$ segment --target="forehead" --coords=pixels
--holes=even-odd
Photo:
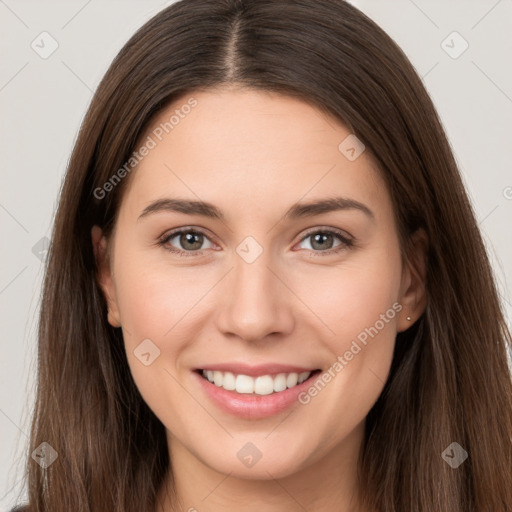
[[[168,195],[176,195],[205,200],[215,204],[228,202],[247,211],[250,204],[268,209],[279,205],[295,203],[303,197],[310,199],[336,195],[346,195],[356,200],[389,207],[385,186],[371,156],[365,151],[355,159],[349,159],[344,151],[344,141],[351,141],[354,136],[345,125],[306,102],[292,97],[270,92],[248,89],[201,90],[183,95],[173,101],[154,118],[139,141],[139,146],[148,141],[152,148],[139,162],[134,172],[126,195],[143,208],[144,202]]]

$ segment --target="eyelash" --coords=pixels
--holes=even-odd
[[[315,228],[304,235],[298,243],[301,243],[312,235],[319,234],[327,234],[335,236],[342,243],[333,249],[322,251],[311,251],[315,254],[322,256],[327,256],[335,254],[352,247],[354,243],[353,239],[347,237],[339,231],[331,229],[323,229]],[[204,250],[190,251],[184,251],[168,245],[169,241],[178,235],[186,233],[200,234],[207,238],[209,237],[203,231],[190,228],[181,228],[162,236],[158,241],[158,245],[170,252],[182,256],[199,256],[203,255]]]

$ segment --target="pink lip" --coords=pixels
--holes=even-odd
[[[220,364],[207,364],[209,365],[199,367],[198,370],[206,370],[226,372],[230,372],[236,375],[240,374],[255,377],[263,375],[270,375],[274,376],[280,373],[299,373],[307,371],[314,371],[316,368],[308,368],[296,366],[276,364],[272,363],[268,364],[263,364],[252,366],[242,363],[222,363]]]
[[[298,395],[309,387],[313,381],[311,377],[315,377],[320,371],[315,371],[306,381],[293,387],[280,392],[267,395],[245,394],[240,394],[233,391],[229,391],[217,386],[206,379],[197,370],[192,372],[206,396],[219,408],[223,411],[244,419],[253,420],[265,418],[278,414],[286,410],[295,404],[298,404]],[[277,373],[288,373],[289,370]],[[268,371],[268,365],[265,370]],[[207,369],[213,369],[212,366]],[[247,374],[240,371],[241,374]]]

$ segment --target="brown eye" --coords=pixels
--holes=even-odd
[[[199,231],[190,229],[181,229],[164,236],[159,243],[172,252],[182,253],[198,253],[205,249],[212,248],[213,244],[211,243],[206,235]],[[209,243],[209,246],[204,247],[205,242]]]
[[[303,243],[310,238],[309,247],[304,248],[316,252],[331,254],[349,247],[353,245],[353,242],[347,237],[336,231],[328,230],[318,230],[310,232],[300,241]],[[339,243],[335,243],[337,239]]]
[[[199,233],[188,232],[178,235],[179,243],[184,250],[199,250],[203,243],[203,235]]]

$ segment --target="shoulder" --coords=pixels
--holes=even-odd
[[[28,505],[17,505],[9,511],[7,512],[30,512],[30,509]]]

